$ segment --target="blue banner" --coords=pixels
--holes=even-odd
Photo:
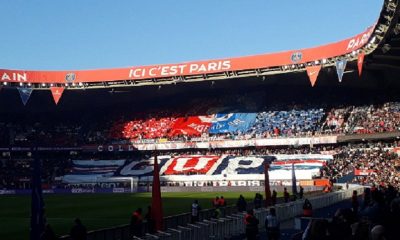
[[[22,101],[24,105],[25,106],[29,99],[33,90],[32,88],[17,88],[20,95]]]
[[[218,113],[220,114],[216,114],[214,121],[209,131],[209,133],[215,134],[222,133],[230,133],[239,132],[239,131],[243,133],[247,132],[254,124],[256,119],[256,113],[238,113],[224,114]]]

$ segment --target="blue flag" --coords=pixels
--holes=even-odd
[[[256,119],[257,114],[255,113],[232,113],[228,114],[218,113],[216,115],[212,125],[209,131],[209,133],[215,134],[224,133],[232,133],[240,131],[240,132],[244,133],[248,131],[254,124]]]
[[[293,195],[297,195],[297,182],[296,178],[295,171],[294,163],[292,163],[292,193]]]
[[[30,236],[30,240],[40,240],[40,237],[44,230],[44,204],[42,195],[41,178],[41,164],[40,159],[35,156],[34,159],[34,163],[31,182],[32,182],[31,205],[31,221]]]
[[[30,97],[33,90],[32,88],[17,88],[19,92],[21,99],[24,105],[25,106]]]
[[[339,81],[340,82],[342,82],[342,78],[346,67],[347,61],[346,59],[341,59],[336,62],[336,68]]]

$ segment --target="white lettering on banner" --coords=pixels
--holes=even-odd
[[[113,188],[113,193],[124,193],[125,192],[124,188]]]
[[[16,72],[9,74],[8,74],[5,72],[4,72],[1,77],[1,81],[16,81],[20,82],[22,81],[26,82],[27,81],[27,77],[26,73],[21,74],[19,73],[14,73]]]
[[[133,161],[124,167],[120,172],[121,175],[128,176],[138,176],[153,172],[153,167],[150,163],[150,161],[140,161],[142,162],[137,161]],[[140,164],[142,165],[140,169],[136,170],[134,169],[136,165],[137,165]],[[145,166],[143,169],[143,165]]]
[[[370,37],[373,30],[373,28],[371,28],[371,30],[366,33],[365,33],[361,36],[359,36],[350,40],[349,42],[346,50],[354,50],[366,44],[369,38]]]
[[[251,157],[234,157],[236,158],[229,159],[229,161],[228,165],[225,170],[222,171],[222,174],[237,174],[237,169],[241,168],[243,169],[256,168],[260,166],[264,163],[264,159],[263,158]],[[241,161],[247,161],[245,162],[251,161],[251,163],[249,164],[240,164]]]
[[[134,151],[134,146],[132,145],[110,145],[106,146],[100,145],[97,147],[97,151],[99,152],[103,152],[105,149],[109,152],[118,151],[122,152],[123,151]]]
[[[230,180],[228,181],[218,181],[218,185],[221,186],[261,186],[260,181],[246,181],[240,180],[238,181]]]
[[[177,65],[170,65],[160,66],[148,68],[145,67],[141,68],[134,68],[130,69],[128,77],[132,79],[138,78],[155,77],[164,77],[181,75],[188,74],[201,74],[209,72],[222,71],[229,70],[231,67],[231,60],[224,60],[222,61],[215,61],[204,63],[181,64]]]
[[[172,175],[184,172],[196,171],[197,172],[203,172],[203,174],[207,174],[211,168],[219,158],[218,156],[202,157],[194,156],[190,156],[192,157],[183,157],[173,158],[169,160],[161,170],[161,174]]]
[[[180,158],[176,160],[177,162],[173,170],[178,171],[182,171],[197,170],[204,169],[207,164],[209,160],[212,160],[212,158],[204,158],[206,157],[197,159],[196,164],[196,165],[189,167],[185,167],[185,166],[187,163],[187,161],[192,159],[194,158]]]
[[[199,125],[195,123],[192,123],[187,126],[196,130],[196,131],[201,133],[202,132],[206,131],[209,127],[205,125]]]
[[[71,191],[71,193],[94,193],[95,191],[94,189],[90,189],[76,188],[72,188]]]

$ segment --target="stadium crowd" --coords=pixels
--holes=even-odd
[[[0,147],[8,147],[13,146],[17,147],[30,146],[37,143],[43,146],[52,146],[73,147],[89,144],[100,144],[165,141],[185,141],[189,140],[196,141],[222,139],[239,139],[304,136],[339,134],[377,133],[398,131],[400,126],[400,102],[387,102],[383,104],[367,105],[347,105],[338,108],[308,104],[295,104],[272,106],[255,107],[253,102],[243,103],[242,107],[236,107],[237,102],[231,107],[217,107],[222,105],[211,101],[207,104],[196,103],[194,108],[155,109],[140,113],[134,112],[120,112],[114,115],[119,118],[94,115],[95,121],[88,116],[82,117],[81,121],[65,121],[57,119],[53,122],[45,118],[33,121],[18,121],[18,119],[0,119]],[[249,127],[224,131],[210,131],[214,123],[220,120],[213,114],[221,112],[226,114],[222,120],[236,113],[255,113],[256,117]],[[226,124],[230,125],[246,121],[240,118]]]

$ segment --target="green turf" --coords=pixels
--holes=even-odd
[[[147,207],[151,202],[151,193],[138,193],[136,194],[93,194],[71,195],[44,195],[46,214],[47,219],[55,231],[57,235],[63,235],[68,234],[69,230],[73,223],[74,218],[79,217],[89,230],[91,230],[123,224],[128,224],[130,219],[131,214],[137,207],[142,207],[145,213]],[[9,240],[29,239],[30,196],[0,196],[0,240]],[[255,192],[241,193],[234,192],[214,193],[191,193],[162,193],[163,201],[164,216],[172,215],[185,212],[189,212],[190,206],[194,199],[198,199],[202,209],[211,208],[212,199],[222,194],[229,204],[236,203],[237,198],[241,194],[248,200],[253,200]]]

